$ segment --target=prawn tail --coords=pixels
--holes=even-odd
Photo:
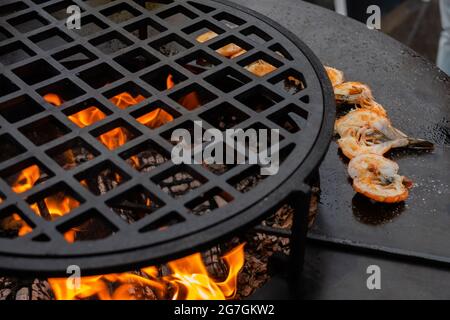
[[[412,138],[408,138],[408,148],[412,149],[421,150],[434,150],[434,144],[430,142],[425,140]]]

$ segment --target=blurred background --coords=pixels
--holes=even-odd
[[[381,8],[382,14],[382,31],[408,46],[427,58],[431,61],[436,62],[441,29],[442,30],[439,7],[439,0],[335,0],[305,0],[308,2],[314,3],[338,11],[346,11],[347,15],[365,23],[368,17],[366,11],[369,5],[377,5]]]

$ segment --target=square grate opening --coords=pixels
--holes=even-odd
[[[290,69],[286,71],[275,77],[270,80],[271,83],[277,86],[281,89],[290,94],[295,95],[303,90],[307,87],[305,79],[303,75],[299,72],[293,69]]]
[[[195,38],[198,43],[204,43],[209,41],[217,37],[225,32],[225,30],[206,20],[197,23],[193,25],[183,29],[182,31],[191,36]]]
[[[79,166],[96,158],[100,153],[81,138],[77,137],[45,152],[60,166],[65,170],[70,170],[74,169]]]
[[[48,6],[43,8],[45,9],[44,10],[57,20],[64,20],[68,18],[71,14],[72,13],[67,13],[67,8],[71,6],[75,5],[79,7],[81,12],[84,12],[83,8],[76,3],[72,1],[68,0],[64,0]]]
[[[97,123],[107,118],[112,112],[101,104],[95,99],[89,99],[68,108],[63,111],[69,117],[67,118],[80,128],[88,127]]]
[[[95,210],[91,210],[73,220],[68,223],[58,227],[58,229],[64,237],[68,243],[73,243],[83,241],[90,241],[104,239],[114,234],[118,229],[111,223],[99,213]]]
[[[236,97],[236,99],[251,109],[259,113],[260,112],[264,111],[269,108],[282,101],[284,99],[278,95],[264,86],[260,85],[251,89]]]
[[[69,214],[81,205],[84,201],[81,197],[76,194],[73,190],[64,183],[59,183],[42,192],[35,194],[27,199],[31,210],[38,216],[47,221],[54,221]]]
[[[44,118],[39,120],[38,120],[20,128],[19,127],[20,132],[28,138],[32,142],[37,146],[40,146],[57,139],[65,135],[71,131],[68,128],[53,116],[48,116]]]
[[[43,98],[46,102],[56,107],[59,107],[68,102],[87,93],[69,79],[63,79],[39,89],[37,91]]]
[[[100,142],[107,148],[112,151],[117,149],[125,145],[136,138],[142,134],[139,131],[122,119],[118,119],[103,126],[91,132],[97,139]]]
[[[138,48],[123,54],[113,59],[117,62],[122,66],[129,71],[134,73],[151,66],[159,62],[159,59],[155,57],[147,51],[141,48]]]
[[[61,73],[49,64],[49,63],[42,59],[40,59],[15,69],[12,71],[23,81],[29,85],[33,85],[40,82],[44,81],[53,77]]]
[[[89,85],[94,89],[98,89],[110,84],[122,78],[124,76],[109,65],[105,63],[102,63],[98,65],[90,68],[79,73],[78,76]]]
[[[117,0],[82,0],[90,6],[95,8],[96,7],[102,6],[110,3],[115,1]]]
[[[1,5],[0,6],[0,17],[8,16],[8,15],[16,13],[29,8],[30,7],[26,4],[22,2],[18,1],[19,2],[14,2],[9,4]]]
[[[149,11],[154,11],[159,10],[166,7],[169,4],[173,3],[175,1],[171,0],[132,0],[136,3],[140,5],[144,8]]]
[[[200,50],[186,56],[177,60],[178,65],[179,64],[192,73],[197,75],[207,71],[221,64],[221,61],[202,50]]]
[[[89,41],[90,43],[96,47],[104,53],[109,55],[117,52],[133,44],[133,42],[124,36],[117,32],[113,31]]]
[[[158,198],[142,186],[138,186],[131,189],[107,202],[112,211],[118,215],[129,224],[136,222],[152,214],[160,208],[164,206],[164,203]]]
[[[169,25],[176,27],[183,25],[198,17],[198,15],[189,10],[183,6],[176,6],[169,9],[158,14],[160,18],[165,20]]]
[[[107,17],[113,22],[118,24],[129,20],[142,14],[141,13],[141,12],[135,9],[128,4],[126,3],[121,3],[119,4],[100,11],[101,13]]]
[[[218,41],[209,46],[214,50],[215,50],[217,54],[223,57],[230,59],[236,59],[248,53],[254,47],[241,39],[235,36],[230,36],[226,38]]]
[[[197,84],[193,84],[178,91],[170,95],[171,98],[186,109],[192,111],[209,103],[219,97],[208,90]]]
[[[18,209],[13,206],[0,211],[0,238],[12,239],[25,236],[33,231],[33,226],[23,213]]]
[[[5,29],[4,28],[0,26],[0,41],[2,41],[13,37],[13,35]]]
[[[96,165],[93,167],[76,175],[75,177],[80,183],[83,186],[95,195],[99,196],[108,192],[116,188],[130,179],[130,177],[122,170],[110,161],[108,160]]]
[[[162,189],[160,190],[170,195],[174,198],[179,198],[200,187],[207,182],[206,178],[205,178],[199,174],[191,168],[187,166],[182,165],[175,168],[175,167],[151,179]]]
[[[82,27],[79,29],[75,29],[73,30],[81,36],[86,37],[93,35],[102,31],[103,30],[108,28],[108,25],[92,15],[87,15],[89,16],[82,16],[81,19],[80,23]]]
[[[0,144],[2,148],[2,152],[0,154],[0,163],[6,161],[19,155],[25,152],[26,149],[22,146],[9,134],[5,133],[5,134],[0,135]]]
[[[308,112],[302,108],[294,104],[291,104],[285,107],[271,115],[268,118],[284,129],[291,133],[296,133],[300,131],[303,125],[306,125],[308,117]]]
[[[0,104],[0,115],[4,118],[11,123],[15,123],[44,111],[43,107],[28,95],[24,95],[17,97]]]
[[[19,90],[19,87],[16,85],[4,75],[0,75],[0,83],[2,84],[0,88],[0,97],[3,96],[10,94]]]
[[[177,85],[188,79],[185,75],[177,71],[172,67],[168,65],[165,65],[140,77],[142,79],[153,87],[160,91],[163,91],[171,89]]]
[[[205,120],[216,128],[222,131],[233,128],[234,127],[250,118],[247,114],[243,112],[229,103],[225,102],[201,114],[200,113],[200,117]]]
[[[0,47],[0,60],[3,65],[10,65],[24,60],[36,55],[33,51],[23,44],[22,42],[17,41]]]
[[[162,54],[167,57],[175,56],[183,52],[187,49],[193,47],[193,44],[176,34],[171,34],[167,36],[150,43],[150,46]]]
[[[97,59],[95,55],[83,46],[79,45],[63,50],[51,56],[68,70],[71,70],[91,62]]]
[[[147,141],[122,153],[121,156],[126,162],[130,166],[137,171],[142,172],[148,173],[152,171],[159,166],[169,161],[170,156],[166,150],[157,144],[152,141]]]
[[[149,18],[144,19],[126,26],[125,29],[126,30],[137,38],[141,40],[146,40],[155,37],[168,29],[159,24],[153,20]]]
[[[173,226],[180,224],[186,221],[181,215],[175,212],[171,212],[171,213],[161,218],[141,229],[140,232],[143,233],[149,232],[158,231],[162,232],[167,230]]]
[[[132,113],[131,115],[136,118],[136,121],[150,129],[157,129],[173,121],[181,115],[179,113],[161,101],[157,101],[150,104]]]
[[[40,28],[49,24],[49,22],[44,18],[36,12],[30,12],[8,20],[9,25],[10,24],[20,32],[23,33],[27,33],[31,31],[36,30]]]
[[[0,172],[0,176],[10,187],[12,191],[18,194],[26,192],[30,190],[34,187],[46,181],[53,176],[53,173],[39,161],[35,158],[31,158],[24,161],[18,163]]]
[[[8,216],[14,227],[8,227],[8,237],[23,237],[17,245],[30,256],[64,257],[54,263],[36,264],[37,258],[21,265],[39,271],[45,266],[57,269],[65,257],[82,256],[100,271],[119,260],[132,266],[137,256],[162,261],[174,256],[167,248],[191,249],[202,241],[213,226],[224,225],[213,238],[223,237],[241,216],[251,213],[252,222],[262,218],[265,212],[242,211],[262,198],[269,199],[275,186],[285,189],[285,195],[293,191],[282,183],[290,176],[311,174],[301,170],[314,145],[326,113],[325,92],[308,90],[306,86],[321,88],[320,69],[312,64],[301,43],[287,37],[265,20],[222,3],[205,0],[120,0],[11,0],[0,5],[5,24],[0,27],[0,45],[0,63],[5,70],[0,76],[0,146],[0,219]],[[185,141],[193,150],[185,164],[178,165],[171,161],[176,130],[185,129],[192,136],[215,128],[217,133],[240,127],[254,129],[280,129],[282,134],[281,147],[293,146],[279,155],[299,162],[297,166],[280,166],[280,176],[261,176],[261,165],[244,165],[226,164],[231,157],[253,161],[255,153],[249,153],[249,144],[238,152],[219,139],[202,145],[207,152],[200,158],[200,144],[196,141]],[[68,14],[64,9],[74,3],[82,8],[81,29],[68,31],[64,22]],[[27,241],[47,241],[49,252],[28,252]],[[109,246],[79,243],[66,251],[67,243],[101,240]],[[99,255],[112,262],[104,264],[94,259]],[[309,101],[316,101],[315,108],[308,108]],[[132,257],[122,256],[122,252],[133,252]],[[113,261],[112,254],[122,257]],[[187,236],[196,241],[187,243]],[[213,155],[220,158],[211,162]]]

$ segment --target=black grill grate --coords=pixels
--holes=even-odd
[[[241,229],[265,216],[283,199],[293,192],[309,192],[304,182],[320,162],[328,146],[334,117],[332,92],[318,61],[307,47],[281,27],[256,14],[221,1],[156,1],[62,0],[40,1],[9,1],[0,11],[5,13],[0,26],[0,62],[2,67],[0,101],[0,187],[2,199],[0,206],[0,222],[18,232],[0,232],[0,269],[61,274],[70,263],[80,265],[85,272],[126,269],[131,265],[146,265],[188,253]],[[283,139],[280,144],[283,162],[279,174],[268,178],[255,175],[259,167],[249,165],[175,165],[169,160],[173,144],[169,141],[171,132],[177,128],[194,129],[194,120],[204,120],[204,128],[279,128]],[[68,30],[65,26],[64,8],[72,3],[82,8],[82,30]],[[32,188],[20,194],[12,190],[23,169],[40,173]],[[103,138],[106,133],[116,133],[119,127],[126,133],[128,142],[111,150],[105,146]],[[261,78],[245,68],[261,58],[277,69]],[[139,120],[152,112],[165,112],[171,120],[149,128]],[[121,109],[111,99],[126,91],[139,98],[136,105]],[[225,58],[216,51],[232,42],[248,52],[233,59]],[[67,214],[59,217],[48,211],[49,203],[60,200],[69,195]],[[84,127],[79,112],[94,107],[98,118],[92,125]],[[201,44],[195,39],[207,31],[214,31],[218,36]],[[45,95],[56,93],[64,102],[58,107],[46,101],[55,101]],[[199,103],[181,103],[196,94]],[[171,74],[174,87],[167,91],[167,77]],[[137,164],[136,157],[147,160]]]

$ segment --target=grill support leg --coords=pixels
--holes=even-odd
[[[302,193],[296,194],[293,200],[295,201],[292,205],[295,211],[290,239],[291,246],[290,251],[288,271],[289,288],[292,297],[296,299],[300,298],[301,286],[301,276],[303,269],[306,244],[306,237],[308,229],[308,220],[311,195],[310,192],[306,194]]]

